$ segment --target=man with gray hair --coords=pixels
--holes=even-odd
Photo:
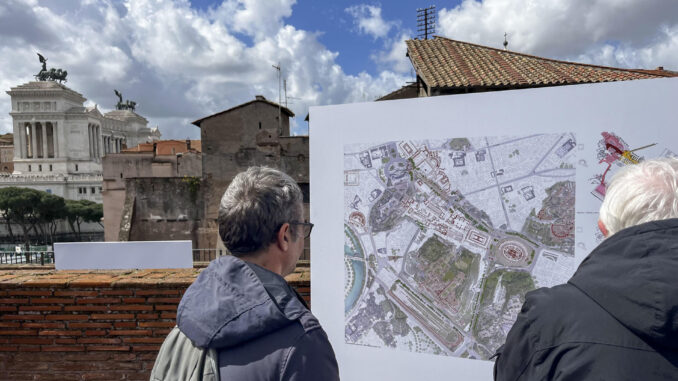
[[[657,159],[625,167],[611,181],[600,210],[598,226],[606,239],[584,260],[572,278],[565,284],[550,288],[542,288],[528,293],[521,311],[504,344],[496,353],[495,380],[678,380],[678,159]]]
[[[234,178],[222,197],[218,216],[219,234],[225,246],[234,255],[221,257],[211,263],[185,292],[177,310],[177,325],[164,342],[152,371],[151,380],[227,380],[250,381],[278,380],[282,381],[339,380],[338,369],[334,353],[326,334],[303,300],[287,283],[283,277],[293,272],[304,247],[304,240],[310,235],[313,224],[303,221],[303,197],[299,186],[287,175],[277,170],[264,167],[251,167]]]

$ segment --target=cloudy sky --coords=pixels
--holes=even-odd
[[[198,138],[200,131],[189,122],[250,100],[259,93],[276,102],[278,98],[277,72],[272,66],[280,63],[287,85],[288,105],[298,115],[292,123],[294,133],[307,133],[304,119],[309,106],[369,101],[396,89],[414,78],[403,41],[416,36],[416,7],[423,7],[435,2],[401,1],[368,2],[336,0],[1,0],[0,8],[0,133],[11,129],[9,96],[4,91],[31,80],[40,68],[36,51],[49,58],[48,67],[64,68],[69,72],[67,86],[79,92],[104,111],[112,109],[117,100],[112,89],[120,89],[125,99],[137,100],[139,113],[148,118],[151,126],[159,125],[165,139]],[[620,67],[678,69],[678,0],[455,0],[436,3],[438,12],[437,34],[451,38],[501,48],[504,32],[508,33],[510,50],[553,58]]]

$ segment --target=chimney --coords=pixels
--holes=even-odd
[[[264,101],[267,99],[262,95],[257,95],[256,94],[255,99],[260,101]]]
[[[663,71],[664,69],[664,67],[662,66],[658,66],[656,69],[656,70]]]
[[[157,143],[155,142],[153,142],[153,156],[155,157],[157,154]]]
[[[191,149],[191,142],[189,138],[186,138],[186,147],[187,151],[190,151]]]

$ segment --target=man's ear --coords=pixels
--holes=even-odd
[[[287,251],[289,247],[291,230],[290,232],[290,223],[284,223],[280,228],[277,233],[277,244],[280,250]]]
[[[608,237],[609,233],[609,232],[607,228],[600,218],[598,221],[598,226],[601,232],[604,236],[604,237]]]

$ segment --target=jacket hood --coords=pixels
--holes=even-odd
[[[585,259],[569,282],[586,294],[630,330],[650,344],[678,350],[678,219],[670,219],[642,224],[622,230],[604,241]]]
[[[223,256],[211,262],[186,291],[178,307],[177,324],[180,330],[198,347],[219,349],[233,346],[265,335],[286,326],[299,318],[307,310],[304,304],[296,295],[294,291],[281,276],[258,266],[231,256]]]

